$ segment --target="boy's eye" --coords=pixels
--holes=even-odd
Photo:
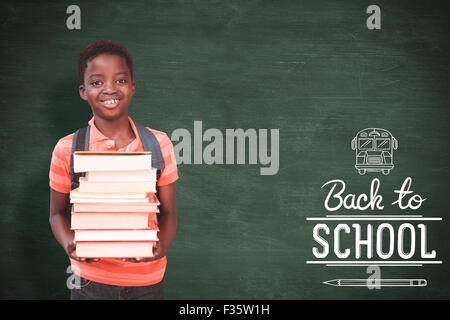
[[[117,82],[122,84],[127,82],[127,80],[125,79],[120,79],[118,80],[117,81]]]
[[[91,82],[92,87],[93,86],[97,86],[102,84],[102,82],[98,80],[99,81],[95,81]]]

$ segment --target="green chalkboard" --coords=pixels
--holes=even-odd
[[[78,94],[77,59],[79,51],[88,44],[99,39],[114,39],[125,44],[133,55],[136,92],[130,105],[130,116],[141,123],[165,132],[171,137],[179,158],[177,190],[178,232],[169,253],[165,281],[166,299],[434,299],[450,297],[450,274],[446,265],[450,258],[448,214],[449,202],[449,70],[448,5],[443,1],[376,1],[381,13],[381,29],[369,29],[367,25],[369,1],[77,1],[81,14],[81,29],[67,29],[67,2],[47,1],[3,1],[0,6],[1,78],[0,238],[1,274],[0,299],[69,299],[67,286],[69,260],[54,238],[49,225],[49,168],[52,151],[58,139],[85,125],[92,115],[89,106]],[[353,223],[360,223],[365,238],[367,224],[373,224],[375,234],[380,222],[391,223],[396,235],[402,221],[314,221],[307,218],[357,214],[362,215],[411,215],[443,218],[439,220],[408,220],[417,232],[419,223],[426,224],[428,252],[435,249],[437,264],[381,266],[381,278],[427,279],[427,287],[369,289],[365,287],[338,288],[321,283],[330,279],[369,278],[367,265],[334,266],[306,262],[322,260],[313,255],[313,248],[323,249],[313,237],[313,229],[320,222],[330,227],[330,242],[337,223],[347,223],[352,230],[349,236],[342,231],[341,250],[355,247]],[[355,168],[356,154],[350,143],[358,132],[366,128],[384,128],[398,140],[398,149],[393,151],[395,167],[387,174],[372,171],[362,175]],[[345,181],[346,193],[369,194],[373,178],[379,178],[384,210],[362,211],[342,208],[336,211],[327,211],[324,204],[330,185],[322,186],[333,178]],[[426,199],[418,209],[401,209],[393,204],[406,177],[412,177],[411,191]],[[249,134],[242,145],[227,143],[227,132],[237,133],[238,128]],[[270,174],[262,174],[261,169],[269,167],[270,156],[274,167]],[[206,148],[215,140],[215,154]],[[386,252],[388,231],[382,235]],[[410,233],[405,233],[404,242],[412,241]],[[415,260],[420,249],[418,233]],[[215,138],[205,139],[206,131]],[[401,259],[394,254],[388,261]]]

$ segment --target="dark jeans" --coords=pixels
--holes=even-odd
[[[71,300],[164,300],[163,287],[163,281],[156,284],[147,286],[117,286],[104,284],[81,278],[80,277],[79,288],[75,288],[71,289]]]

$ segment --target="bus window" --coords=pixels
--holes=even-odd
[[[369,138],[361,138],[358,140],[359,148],[359,149],[364,150],[372,150],[373,148],[373,139]]]
[[[381,150],[389,150],[390,148],[390,139],[386,138],[377,138],[376,141],[376,149]]]

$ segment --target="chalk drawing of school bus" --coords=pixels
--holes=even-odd
[[[376,128],[367,128],[358,132],[351,142],[351,146],[352,150],[356,150],[356,162],[355,167],[358,171],[359,174],[363,175],[367,172],[381,172],[387,176],[394,167],[393,158],[393,150],[397,150],[398,146],[398,141],[394,138],[390,132],[384,129]]]

